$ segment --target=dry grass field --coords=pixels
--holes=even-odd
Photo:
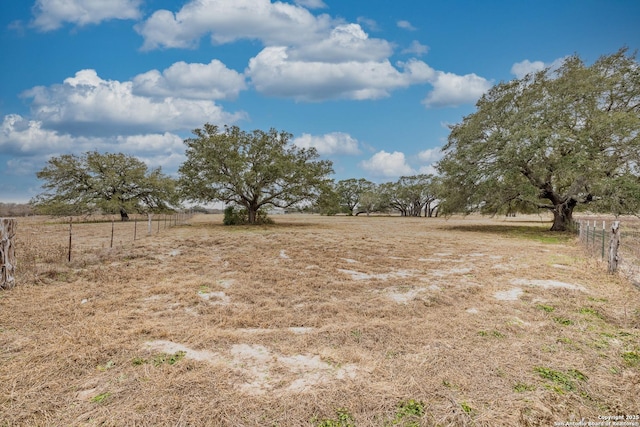
[[[549,224],[522,219],[441,219],[382,217],[325,217],[305,215],[276,216],[276,225],[253,227],[223,227],[221,215],[199,215],[186,224],[158,231],[133,241],[131,230],[116,235],[111,250],[108,223],[74,225],[74,253],[71,263],[65,261],[69,225],[19,221],[17,249],[19,260],[18,287],[0,293],[0,426],[550,426],[572,421],[601,421],[600,417],[640,413],[640,290],[621,277],[607,275],[605,266],[587,255],[573,236],[547,233]]]

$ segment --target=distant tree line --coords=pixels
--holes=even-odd
[[[0,217],[22,217],[32,215],[34,214],[33,206],[30,204],[22,203],[0,203]]]
[[[330,182],[313,205],[307,206],[304,210],[315,212],[325,215],[334,215],[338,214],[355,215],[377,213],[398,213],[402,216],[420,217],[418,216],[432,217],[437,216],[440,197],[439,178],[429,174],[419,174],[421,175],[405,176],[396,181],[377,184],[362,178],[356,180],[355,178]]]

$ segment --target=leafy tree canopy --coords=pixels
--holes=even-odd
[[[120,153],[114,154],[108,153],[102,154],[95,151],[78,156],[69,154],[51,158],[43,169],[36,174],[38,178],[45,181],[43,187],[45,191],[31,201],[39,212],[64,215],[90,213],[96,211],[107,213],[120,213],[124,219],[128,212],[141,212],[148,213],[172,210],[178,203],[174,180],[162,174],[160,168],[148,170],[146,164],[134,157]]]
[[[358,214],[364,212],[368,215],[373,212],[382,212],[387,211],[389,207],[388,200],[380,191],[380,186],[373,183],[373,186],[366,190],[360,195],[359,199],[358,210]]]
[[[203,129],[197,129],[193,131],[195,138],[185,139],[187,159],[180,168],[180,186],[183,196],[188,199],[201,202],[219,201],[242,206],[247,210],[249,223],[256,223],[258,210],[263,207],[270,206],[285,208],[306,200],[314,201],[330,180],[326,177],[333,172],[331,161],[317,160],[317,150],[300,148],[290,144],[291,134],[273,129],[267,132],[257,130],[246,132],[235,126],[231,127],[226,126],[222,132],[216,125],[205,124]]]
[[[602,57],[589,67],[577,56],[568,57],[558,70],[546,70],[515,80],[498,84],[479,100],[476,112],[464,118],[462,123],[452,126],[448,142],[444,148],[446,155],[439,163],[445,199],[441,207],[446,212],[464,212],[477,211],[492,213],[546,209],[554,214],[552,230],[562,231],[570,227],[573,211],[576,206],[588,204],[594,209],[618,214],[639,212],[640,204],[640,67],[635,56],[622,49],[614,54]]]
[[[380,192],[386,200],[387,204],[400,212],[402,216],[420,216],[423,209],[426,209],[425,216],[430,216],[436,206],[432,206],[437,199],[435,192],[435,178],[429,174],[419,174],[421,175],[406,176],[400,177],[399,181],[385,183],[380,186]]]
[[[354,210],[361,204],[360,201],[361,197],[365,192],[374,190],[375,184],[363,178],[358,179],[352,178],[350,179],[342,180],[337,182],[335,189],[338,195],[340,205],[343,211],[349,215],[352,215]]]
[[[322,215],[332,216],[341,212],[342,208],[340,201],[340,197],[337,192],[335,182],[329,181],[322,189],[319,195],[311,206],[306,207],[308,211],[314,211],[319,213]]]

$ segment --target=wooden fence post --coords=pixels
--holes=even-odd
[[[578,220],[580,221],[577,221],[577,226],[579,239],[581,242],[582,238],[582,220]]]
[[[611,236],[609,244],[608,268],[608,272],[611,274],[615,273],[617,269],[619,261],[618,251],[620,244],[620,236],[619,221],[615,221],[612,226],[611,231]]]
[[[0,218],[0,289],[8,289],[15,286],[15,278],[14,278],[16,262],[14,240],[17,223],[15,219],[5,218]]]

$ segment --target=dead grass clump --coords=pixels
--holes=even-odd
[[[67,250],[64,244],[55,240],[41,239],[41,233],[45,232],[39,228],[33,229],[20,229],[15,242],[17,259],[16,280],[21,284],[39,282],[64,269],[64,264],[67,254]]]

